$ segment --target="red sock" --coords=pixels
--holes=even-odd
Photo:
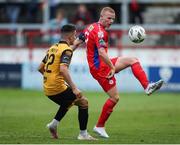
[[[102,111],[97,124],[96,126],[99,127],[104,127],[105,123],[109,117],[113,110],[113,107],[117,104],[115,102],[110,99],[108,99],[105,103],[103,107]]]
[[[147,86],[148,86],[149,82],[145,73],[139,62],[137,62],[131,65],[131,67],[132,71],[134,75],[139,81],[145,90]]]

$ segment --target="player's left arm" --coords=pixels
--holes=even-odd
[[[108,47],[107,44],[104,39],[106,39],[103,37],[105,37],[103,32],[101,31],[100,30],[97,34],[96,36],[95,34],[95,42],[98,49],[98,53],[99,55],[105,64],[106,63],[111,69],[111,70],[108,75],[107,78],[109,78],[113,77],[113,76],[115,73],[115,68],[110,59],[105,49],[106,48]]]
[[[110,78],[114,76],[115,72],[115,68],[107,54],[104,48],[102,47],[101,46],[98,50],[99,55],[102,59],[111,69],[107,77],[108,78]]]

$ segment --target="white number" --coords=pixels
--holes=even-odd
[[[85,33],[85,37],[86,37],[85,41],[87,44],[88,40],[89,32],[87,30]]]

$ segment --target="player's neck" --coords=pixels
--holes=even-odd
[[[98,22],[104,29],[106,27],[104,26],[102,20],[101,22],[101,18]]]
[[[70,43],[68,39],[61,38],[63,39],[59,40],[62,41],[66,42],[69,47]]]
[[[105,25],[104,27],[103,23],[101,19],[97,22],[105,29]]]

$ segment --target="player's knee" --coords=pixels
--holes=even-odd
[[[113,101],[117,103],[119,100],[119,95],[118,94],[112,97],[111,98]]]
[[[80,106],[83,110],[84,109],[88,108],[88,102],[87,98],[83,97],[80,101],[80,103],[79,108]]]
[[[131,60],[131,64],[133,64],[139,62],[138,58],[134,57],[132,57]]]

